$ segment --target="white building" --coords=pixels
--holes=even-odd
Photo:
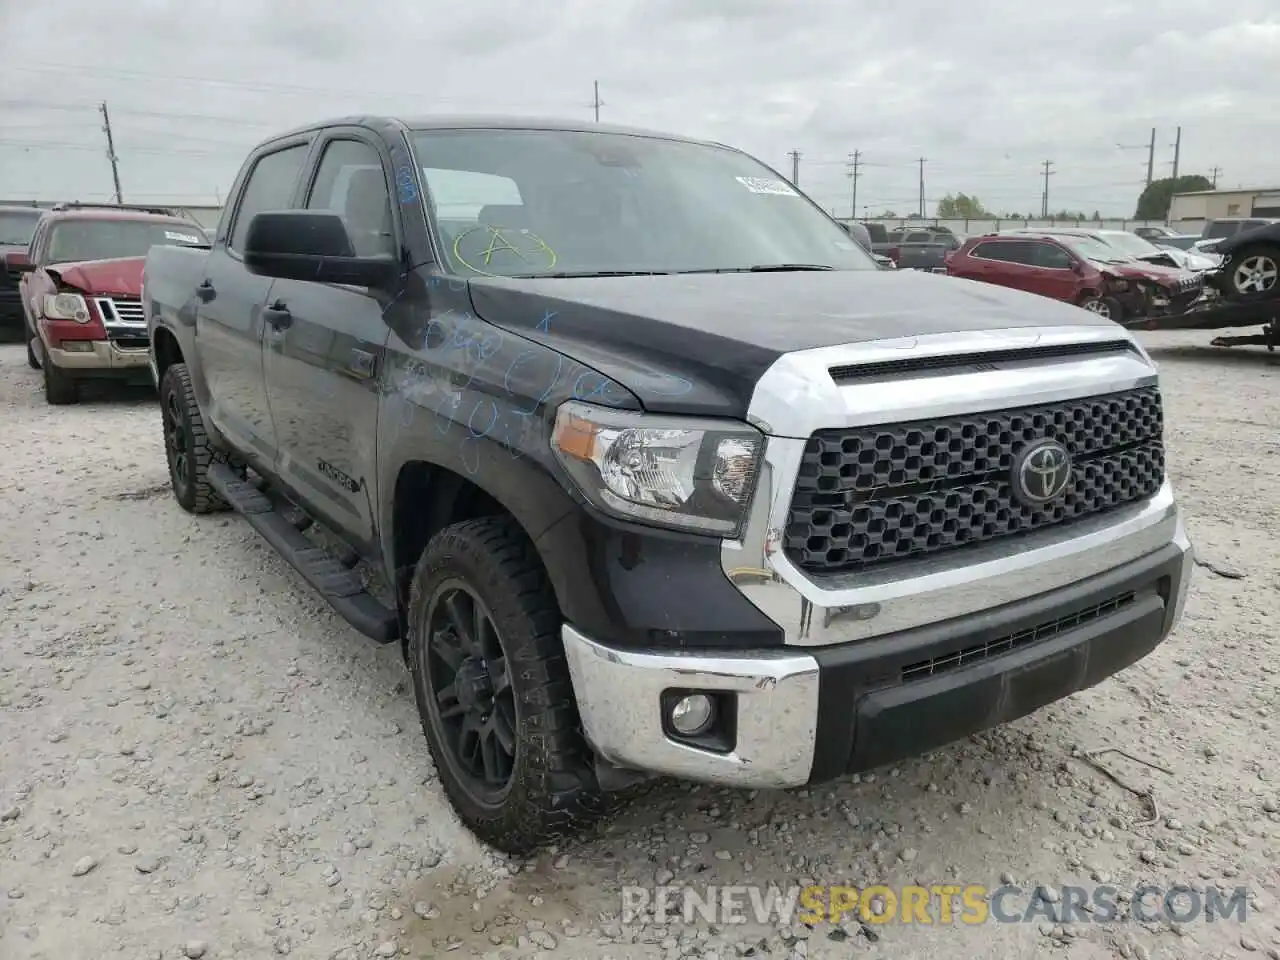
[[[1169,212],[1169,223],[1175,227],[1185,221],[1197,222],[1228,217],[1280,217],[1280,187],[1247,189],[1229,189],[1189,192],[1174,195]]]

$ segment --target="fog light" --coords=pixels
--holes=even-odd
[[[62,341],[62,350],[69,352],[82,352],[87,353],[93,351],[93,343],[88,341]]]
[[[672,707],[670,713],[670,721],[673,729],[682,736],[693,737],[705,732],[711,725],[715,718],[714,702],[705,694],[694,694],[680,698]]]

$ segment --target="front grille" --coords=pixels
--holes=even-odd
[[[861,428],[818,431],[806,444],[785,531],[784,550],[793,563],[816,573],[842,572],[930,554],[1068,522],[1154,495],[1164,481],[1163,419],[1160,393],[1155,387],[1015,409]],[[1016,457],[1029,442],[1055,438],[1071,455],[1071,475],[1063,495],[1040,506],[1027,505],[1013,496],[1012,469]]]
[[[145,320],[141,299],[128,297],[105,297],[95,300],[106,326],[145,326]]]
[[[903,682],[918,680],[987,659],[1046,640],[1116,612],[1131,604],[1135,599],[1135,593],[1128,592],[1109,600],[1039,625],[909,665],[901,669],[900,677]]]

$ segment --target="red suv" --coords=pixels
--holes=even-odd
[[[947,258],[947,273],[952,276],[1016,288],[1078,305],[1116,321],[1186,311],[1203,293],[1203,279],[1193,272],[1159,266],[1124,256],[1114,248],[1087,236],[1009,235],[994,234],[970,239]]]
[[[42,370],[47,403],[72,404],[78,399],[79,385],[85,379],[120,378],[141,384],[150,382],[149,341],[140,297],[144,258],[152,245],[206,245],[207,237],[198,225],[160,209],[76,204],[56,207],[41,218],[26,250],[5,253],[6,268],[18,274],[30,366]]]

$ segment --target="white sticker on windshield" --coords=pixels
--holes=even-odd
[[[197,236],[167,231],[165,231],[165,238],[169,240],[173,240],[186,243],[195,244],[201,244],[201,240]]]
[[[789,184],[782,180],[768,178],[746,177],[739,176],[735,178],[751,192],[759,194],[798,196],[797,191]]]

